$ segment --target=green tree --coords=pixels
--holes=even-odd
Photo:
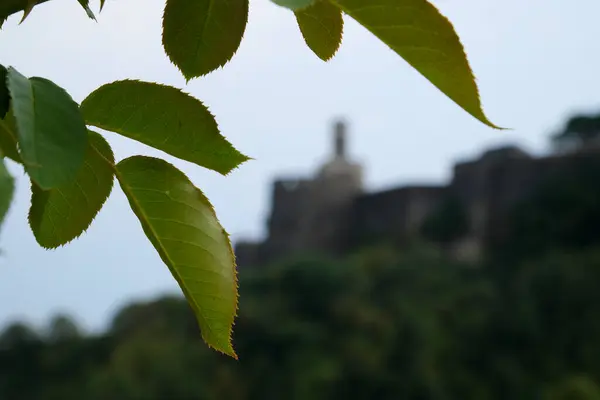
[[[563,128],[552,136],[552,142],[556,149],[563,150],[576,149],[592,143],[598,143],[600,136],[600,115],[574,115],[565,124]]]
[[[23,323],[13,323],[4,330],[0,336],[0,347],[5,348],[16,346],[20,344],[24,344],[30,342],[35,341],[39,339],[39,335],[32,328],[27,325]]]
[[[439,207],[435,209],[433,213],[427,217],[422,226],[422,233],[425,238],[436,243],[444,244],[448,244],[466,235],[469,230],[469,223],[467,214],[463,204],[457,199],[453,197],[449,197],[442,202]]]
[[[184,298],[164,298],[145,303],[131,304],[118,312],[110,329],[101,336],[89,335],[73,341],[55,342],[46,339],[4,347],[0,353],[0,398],[42,400],[68,398],[131,400],[136,399],[215,399],[251,400],[290,399],[295,400],[386,399],[595,399],[600,378],[600,324],[597,318],[600,302],[596,286],[600,275],[600,247],[563,254],[558,252],[522,262],[509,270],[508,286],[484,263],[475,268],[446,260],[435,254],[409,250],[380,249],[366,250],[345,260],[310,258],[240,272],[242,303],[234,337],[241,362],[217,355],[198,341],[192,327],[195,316]]]
[[[49,325],[48,333],[48,337],[50,341],[60,342],[61,341],[77,339],[81,336],[80,330],[76,324],[72,319],[65,315],[56,315],[51,321]]]
[[[596,400],[600,399],[600,388],[593,380],[586,376],[574,376],[567,379],[556,385],[552,386],[545,398],[547,400]]]
[[[600,243],[600,211],[597,206],[597,202],[600,197],[600,187],[596,184],[600,179],[600,158],[593,153],[586,156],[576,157],[563,161],[563,167],[557,173],[548,173],[547,176],[530,196],[520,201],[514,208],[510,214],[507,232],[492,245],[492,257],[500,260],[539,256],[553,250],[574,250],[594,246]]]

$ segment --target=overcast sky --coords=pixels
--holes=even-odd
[[[277,175],[311,174],[329,153],[331,122],[340,115],[350,123],[352,157],[364,163],[369,190],[416,182],[443,182],[450,177],[451,165],[458,159],[476,156],[486,147],[513,142],[536,154],[546,149],[548,134],[573,112],[600,110],[600,56],[598,50],[600,3],[594,0],[578,0],[576,6],[563,0],[439,0],[435,2],[455,26],[463,42],[479,84],[485,109],[492,122],[515,129],[509,132],[494,131],[469,116],[364,29],[346,17],[344,42],[334,61],[323,63],[306,48],[291,13],[265,0],[252,0],[248,29],[238,53],[225,68],[187,84],[161,48],[161,16],[164,0],[108,0],[97,24],[87,18],[76,0],[56,0],[35,9],[23,25],[17,26],[20,16],[11,18],[0,33],[1,64],[13,66],[28,76],[41,76],[54,80],[80,101],[98,86],[119,79],[132,78],[165,83],[184,89],[210,106],[225,136],[243,152],[255,158],[226,178],[192,165],[166,157],[186,172],[212,201],[225,228],[235,237],[258,237],[264,233],[264,219],[269,206],[270,182]],[[44,251],[36,243],[26,221],[30,188],[19,167],[12,164],[11,169],[18,177],[16,198],[0,235],[0,326],[19,318],[42,327],[53,313],[68,312],[86,329],[102,329],[117,308],[131,300],[152,298],[166,292],[178,292],[177,286],[147,240],[118,186],[85,236],[56,251]],[[109,133],[105,134],[119,159],[138,153],[166,156],[139,144]],[[91,1],[95,11],[99,2]]]

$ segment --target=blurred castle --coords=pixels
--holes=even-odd
[[[508,214],[516,203],[525,198],[541,183],[552,174],[568,169],[572,157],[597,157],[597,148],[553,155],[536,159],[514,145],[489,150],[477,159],[455,164],[450,184],[437,186],[406,186],[374,193],[364,193],[362,182],[362,167],[348,159],[346,152],[346,126],[340,121],[334,127],[334,151],[329,161],[322,166],[313,179],[275,180],[272,191],[272,208],[267,223],[268,237],[261,243],[241,241],[236,244],[235,251],[239,267],[262,265],[298,254],[312,253],[334,255],[343,255],[355,248],[373,243],[390,243],[400,246],[422,236],[424,222],[451,201],[456,202],[465,212],[465,228],[443,245],[444,249],[453,257],[466,261],[477,261],[482,257],[488,244],[501,239],[507,230]]]

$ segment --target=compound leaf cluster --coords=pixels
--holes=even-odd
[[[185,174],[164,160],[143,156],[134,156],[118,162],[103,135],[89,129],[95,127],[140,142],[175,157],[226,175],[250,158],[234,148],[221,133],[214,117],[203,102],[174,87],[135,80],[123,80],[106,84],[92,92],[79,106],[63,88],[44,78],[25,76],[13,67],[0,65],[0,227],[8,211],[14,192],[15,183],[6,166],[6,159],[21,165],[31,180],[31,202],[29,224],[38,243],[45,248],[54,248],[68,244],[88,229],[110,195],[116,178],[147,237],[174,277],[195,313],[204,339],[208,345],[235,358],[231,337],[238,301],[236,266],[229,236],[219,222],[210,202]],[[355,20],[383,42],[468,113],[485,124],[495,128],[483,112],[476,83],[461,43],[451,23],[427,0],[271,0],[294,13],[300,32],[309,48],[323,61],[333,59],[342,42],[345,15]],[[166,0],[162,24],[162,44],[167,55],[187,81],[206,75],[228,63],[239,49],[248,22],[249,0]],[[1,0],[0,5],[0,28],[9,16],[23,11],[22,23],[37,5],[50,0]],[[77,0],[89,17],[97,19],[87,0]],[[100,0],[100,12],[106,1]]]

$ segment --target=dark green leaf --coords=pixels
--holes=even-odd
[[[29,9],[30,13],[33,6],[50,1],[48,0],[0,0],[0,26],[1,28],[3,23],[10,15]]]
[[[11,108],[14,116],[18,143],[22,160],[29,175],[43,190],[57,187],[72,181],[75,177],[83,162],[87,140],[87,130],[77,105],[66,91],[47,79],[35,77],[28,79],[11,67],[8,71],[8,86],[11,97]]]
[[[316,2],[316,0],[272,0],[275,4],[288,8],[295,11],[298,10],[308,7]]]
[[[176,88],[156,84],[130,80],[124,80],[105,85],[93,92],[82,102],[81,109],[87,123],[134,139],[172,155],[216,171],[222,174],[226,174],[249,158],[240,153],[220,134],[215,119],[201,102]]]
[[[247,22],[248,14],[248,0],[167,0],[163,21],[163,46],[170,59],[180,70],[187,80],[204,75],[224,65],[233,57],[241,42]]]
[[[9,173],[4,163],[4,159],[2,154],[0,152],[0,228],[2,224],[10,206],[13,197],[15,185],[14,184],[14,179]]]
[[[24,13],[20,22],[21,23],[23,23],[29,15],[33,9],[37,4],[37,0],[27,0],[24,10]]]
[[[104,7],[105,3],[105,0],[100,0],[100,11],[102,11]]]
[[[330,0],[386,44],[444,93],[465,110],[480,121],[492,127],[497,127],[489,121],[483,112],[476,83],[461,43],[450,22],[431,4],[426,0],[369,0],[367,6],[365,0]]]
[[[203,337],[207,344],[224,353],[236,357],[231,342],[231,331],[237,307],[237,284],[235,260],[228,235],[220,224],[211,204],[201,191],[195,187],[183,173],[162,159],[139,156],[134,156],[120,162],[117,166],[117,178],[146,234],[180,286],[197,317]]]
[[[103,137],[97,133],[90,131],[85,160],[77,175],[75,181],[50,190],[45,191],[32,184],[32,201],[29,216],[29,223],[36,239],[43,248],[55,248],[65,244],[81,235],[90,225],[110,194],[113,186],[114,168],[114,158],[113,153],[109,145]]]
[[[1,28],[3,23],[10,15],[24,10],[24,14],[21,21],[22,22],[25,20],[35,6],[48,1],[49,0],[0,0],[0,26]],[[89,17],[95,20],[95,16],[89,7],[89,0],[78,0],[85,10]],[[101,5],[105,1],[101,0]]]
[[[15,122],[11,111],[9,110],[4,119],[0,120],[0,149],[4,154],[6,156],[10,158],[14,161],[23,164],[17,147]]]
[[[334,56],[341,44],[343,31],[343,19],[341,10],[326,0],[319,0],[309,7],[296,11],[295,13],[299,27],[306,42],[310,49],[320,58],[325,61],[329,60]]]
[[[0,0],[0,28],[4,21],[11,15],[18,12],[23,11],[32,3],[28,0]]]
[[[78,0],[81,6],[83,7],[87,14],[90,19],[96,20],[96,18],[92,10],[90,9],[89,4],[89,0]]]
[[[10,96],[8,91],[7,82],[7,72],[6,68],[2,65],[0,65],[0,119],[4,119],[8,111],[10,104]]]

